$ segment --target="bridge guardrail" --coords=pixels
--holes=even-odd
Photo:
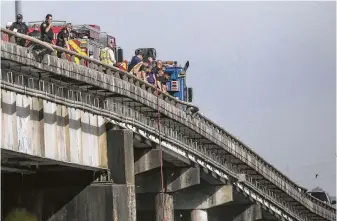
[[[318,214],[326,214],[326,210],[335,213],[336,209],[328,205],[307,194],[302,193],[296,189],[297,185],[288,178],[283,175],[280,177],[272,171],[268,171],[268,169],[272,169],[281,175],[281,173],[264,161],[264,160],[239,140],[202,115],[197,113],[194,117],[194,119],[187,117],[188,124],[198,125],[200,131],[208,137],[216,141],[216,145],[220,143],[227,147],[224,149],[257,171],[285,192],[311,210]],[[50,45],[54,51],[55,49],[79,58],[83,61],[86,60],[98,66],[98,70],[104,71],[101,68],[107,68],[106,73],[112,73],[111,69],[117,73],[115,76],[132,83],[154,94],[155,89],[154,87],[128,73],[118,69],[116,67],[104,64],[98,61],[53,45]],[[161,93],[162,98],[166,100],[169,99],[171,104],[173,103],[176,107],[179,104],[183,105],[187,108],[192,108],[194,112],[198,110],[198,108],[185,102],[182,102],[168,95]],[[29,36],[23,35],[1,28],[1,31],[12,35],[30,40]],[[36,44],[48,44],[35,39],[33,39]],[[247,157],[251,152],[254,156]],[[270,168],[264,166],[264,164],[268,164]],[[285,182],[284,177],[289,181]],[[119,76],[120,72],[124,76]],[[222,136],[220,140],[217,137]],[[241,155],[243,151],[245,154]]]

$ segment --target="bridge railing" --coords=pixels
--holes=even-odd
[[[184,124],[194,128],[207,138],[212,140],[217,144],[224,147],[224,149],[253,168],[278,187],[312,211],[318,214],[336,213],[336,209],[325,203],[320,201],[313,197],[300,191],[301,188],[284,175],[269,164],[261,157],[232,135],[201,114],[197,113],[198,109],[197,107],[185,102],[180,101],[169,95],[160,92],[160,97],[176,107],[179,107],[191,113],[195,113],[192,119],[189,114],[186,116]],[[45,43],[31,37],[14,32],[1,28],[2,33],[5,33],[11,35],[10,42],[15,43],[15,36],[26,39],[42,46],[51,52],[56,57],[56,51],[62,52],[61,58],[66,59],[66,54],[72,55],[72,62],[76,58],[80,59],[80,63],[83,65],[87,62],[89,63],[89,67],[96,70],[126,81],[139,87],[151,93],[155,93],[155,89],[153,86],[130,74],[113,66],[104,64],[96,60],[56,46]]]

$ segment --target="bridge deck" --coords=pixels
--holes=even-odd
[[[168,134],[191,147],[199,149],[213,160],[221,164],[225,163],[233,171],[236,167],[236,172],[246,171],[248,175],[247,179],[254,183],[276,198],[284,198],[283,204],[285,207],[294,208],[300,204],[310,211],[325,217],[330,220],[336,219],[333,214],[335,210],[328,206],[303,194],[300,190],[295,188],[299,188],[274,170],[270,170],[270,165],[255,155],[238,141],[226,134],[199,115],[192,117],[186,113],[182,105],[171,105],[173,101],[166,97],[161,97],[165,100],[160,100],[161,112],[166,118],[164,121],[164,134]],[[133,120],[139,120],[141,115],[138,111],[141,111],[145,115],[145,119],[154,125],[154,111],[157,106],[156,101],[156,97],[151,89],[143,90],[145,86],[136,84],[133,79],[123,77],[123,81],[120,77],[119,73],[106,70],[107,73],[112,73],[107,75],[97,70],[91,69],[65,61],[60,60],[52,56],[45,56],[42,62],[37,62],[35,58],[32,54],[28,53],[16,46],[5,42],[2,46],[4,57],[7,61],[2,60],[3,66],[22,73],[31,74],[38,69],[42,76],[45,84],[49,80],[49,88],[56,84],[54,80],[59,79],[59,81],[65,83],[70,77],[72,80],[71,85],[72,91],[84,93],[83,89],[87,89],[86,93],[93,97],[97,98],[95,106],[106,108],[106,101],[121,102],[127,105],[128,110],[133,110]],[[85,102],[92,105],[95,100],[90,98]],[[116,94],[120,97],[125,98],[114,98],[106,99]],[[15,66],[12,62],[20,64]],[[69,90],[66,90],[69,97]],[[43,91],[49,90],[44,88]],[[291,209],[295,211],[299,209]]]

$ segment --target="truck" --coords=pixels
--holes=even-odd
[[[120,62],[123,58],[123,52],[121,48],[116,46],[116,38],[110,35],[105,32],[101,32],[100,26],[93,24],[83,24],[79,25],[72,25],[71,38],[70,36],[69,45],[71,50],[84,56],[93,56],[91,57],[97,60],[100,60],[100,51],[109,44],[111,44],[115,53],[116,60]],[[61,30],[68,23],[65,21],[57,21],[53,21],[52,29],[54,34],[54,38],[52,42],[54,44],[56,44],[57,35]],[[27,22],[28,29],[28,33],[33,32],[34,28],[32,28],[36,25],[41,26],[42,21]],[[75,62],[79,64],[79,59],[75,58]],[[87,66],[87,62],[84,64]]]

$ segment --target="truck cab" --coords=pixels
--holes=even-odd
[[[189,61],[187,61],[184,67],[178,66],[176,61],[163,61],[163,64],[165,68],[165,74],[169,74],[169,80],[167,80],[166,84],[168,89],[167,92],[172,96],[182,101],[187,102],[192,102],[193,98],[193,90],[192,88],[188,88],[186,82],[186,73],[189,66]],[[136,55],[142,52],[144,56],[143,57],[143,61],[147,61],[148,57],[152,57],[155,61],[157,57],[157,53],[155,48],[139,48],[134,51]]]
[[[187,61],[184,67],[179,66],[178,67],[177,62],[165,62],[164,60],[163,64],[171,63],[172,65],[169,66],[165,65],[165,73],[169,75],[170,77],[168,81],[167,82],[168,93],[172,96],[182,101],[187,102],[192,102],[193,100],[193,90],[192,88],[188,88],[186,82],[186,72],[189,66],[189,62]]]

